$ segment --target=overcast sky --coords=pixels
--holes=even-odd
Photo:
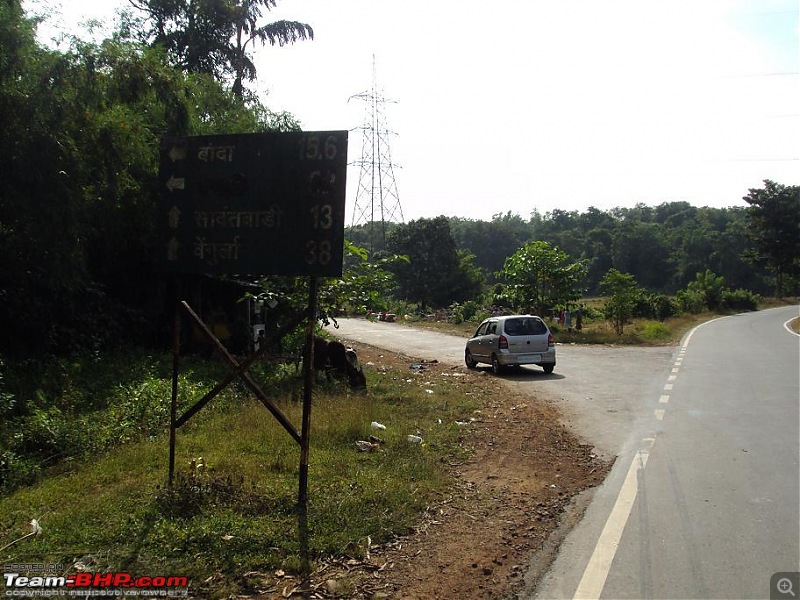
[[[527,218],[532,211],[603,209],[684,200],[698,206],[744,206],[742,196],[765,179],[800,185],[800,90],[797,0],[497,0],[480,2],[473,0],[279,0],[270,20],[289,19],[311,24],[315,41],[256,49],[259,95],[268,108],[293,112],[307,130],[350,130],[349,160],[360,160],[366,104],[348,98],[371,89],[374,54],[379,90],[395,102],[385,105],[391,153],[404,220],[445,215],[489,220],[494,214],[511,211]],[[87,17],[108,18],[123,0],[80,0],[63,3],[28,0],[23,6],[61,10],[60,28],[69,28]],[[353,166],[348,173],[348,225],[352,219],[359,169]]]

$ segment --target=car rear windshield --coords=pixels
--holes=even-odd
[[[547,332],[547,327],[541,319],[530,318],[520,318],[510,319],[505,322],[504,331],[508,336],[540,335]]]

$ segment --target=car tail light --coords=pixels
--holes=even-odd
[[[505,336],[501,335],[499,338],[499,349],[508,349],[508,340]]]
[[[554,345],[554,338],[551,332],[548,336],[548,347],[553,347]]]

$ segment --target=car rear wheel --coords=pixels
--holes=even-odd
[[[466,350],[465,353],[465,363],[468,369],[474,369],[477,367],[477,363],[471,354],[470,350]]]
[[[493,354],[492,357],[491,362],[492,370],[493,374],[498,375],[502,372],[502,366],[499,362],[497,356]]]
[[[549,374],[553,373],[555,366],[555,364],[546,364],[548,365],[543,365],[543,368],[545,373]]]

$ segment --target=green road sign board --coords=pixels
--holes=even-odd
[[[169,271],[186,273],[339,277],[342,273],[347,155],[347,131],[326,131],[181,137],[168,137],[161,140],[160,182],[162,193],[160,220],[164,264]]]

